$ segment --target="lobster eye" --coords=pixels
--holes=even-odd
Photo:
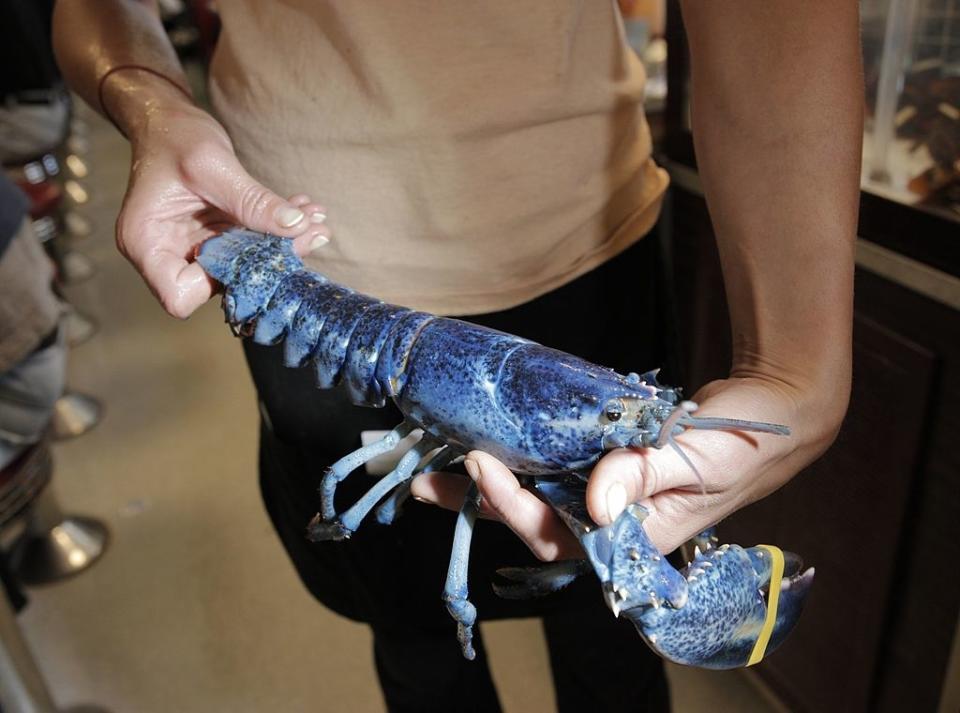
[[[618,399],[614,399],[606,404],[605,409],[605,415],[608,420],[612,422],[618,421],[622,416],[624,409],[623,403]]]

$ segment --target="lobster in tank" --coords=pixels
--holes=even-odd
[[[307,536],[314,541],[347,538],[373,510],[379,523],[388,525],[398,513],[415,474],[444,468],[475,448],[492,454],[515,472],[556,511],[582,544],[586,560],[558,562],[537,568],[505,568],[499,572],[509,583],[496,588],[505,597],[535,596],[557,590],[588,570],[598,577],[608,605],[615,615],[628,617],[654,652],[677,663],[710,668],[733,668],[756,663],[782,642],[796,623],[813,579],[813,568],[803,572],[800,557],[771,546],[718,545],[710,531],[698,536],[693,561],[678,571],[649,540],[642,525],[647,511],[631,504],[612,524],[601,528],[588,517],[584,490],[590,469],[608,449],[672,446],[686,459],[674,438],[688,428],[717,429],[789,434],[785,426],[731,419],[694,417],[694,405],[681,400],[679,390],[658,384],[655,372],[624,375],[524,339],[473,324],[391,305],[336,284],[304,266],[287,239],[235,227],[201,244],[196,261],[224,287],[223,309],[234,332],[267,346],[282,341],[285,366],[313,369],[319,389],[344,388],[355,404],[379,408],[392,399],[405,420],[382,439],[350,453],[332,465],[321,480],[321,510],[307,528]],[[467,568],[472,530],[478,514],[478,491],[471,485],[457,519],[443,599],[456,622],[464,655],[473,658],[472,631],[478,614],[468,598]],[[394,467],[343,513],[334,509],[337,485],[362,464],[391,451],[416,428],[424,433]]]

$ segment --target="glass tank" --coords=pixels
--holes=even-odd
[[[861,5],[866,97],[866,122],[864,138],[862,186],[865,191],[946,216],[960,222],[960,0],[863,0]]]

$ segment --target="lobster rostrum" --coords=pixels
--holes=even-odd
[[[659,654],[678,663],[714,668],[729,668],[753,664],[780,644],[795,624],[813,576],[813,569],[801,574],[799,557],[772,547],[714,546],[715,539],[702,534],[693,562],[680,571],[671,566],[643,532],[644,508],[631,505],[610,526],[598,527],[585,511],[585,482],[591,468],[607,450],[620,447],[672,447],[689,463],[674,438],[690,427],[789,434],[787,427],[757,422],[692,416],[695,405],[681,400],[679,390],[658,384],[655,372],[624,375],[518,337],[460,321],[390,305],[337,284],[306,268],[286,239],[236,227],[203,243],[196,259],[209,275],[224,286],[223,311],[235,332],[264,345],[282,342],[285,366],[312,368],[319,388],[343,388],[357,405],[380,407],[390,398],[404,415],[404,421],[382,439],[346,455],[330,467],[320,483],[321,511],[307,527],[310,540],[347,538],[372,510],[380,523],[389,524],[396,517],[416,474],[444,468],[476,448],[488,452],[516,472],[557,512],[579,540],[588,559],[533,568],[506,568],[499,572],[511,583],[496,587],[503,597],[533,596],[560,589],[589,568],[599,577],[609,608],[633,621],[646,642]],[[472,529],[478,513],[478,492],[472,484],[459,514],[443,598],[456,622],[464,655],[473,659],[472,630],[478,614],[468,598],[467,567]],[[393,469],[342,514],[334,509],[337,485],[362,464],[391,451],[416,428],[424,433]]]

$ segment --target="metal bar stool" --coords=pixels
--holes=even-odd
[[[50,583],[83,571],[103,554],[107,540],[106,527],[91,518],[62,516],[49,487],[52,475],[52,456],[45,440],[26,450],[0,472],[0,531],[8,530],[17,520],[24,523],[23,531],[16,538],[13,561],[17,579],[27,583]],[[29,648],[20,631],[6,592],[0,587],[0,709],[5,713],[58,713],[57,708]],[[105,713],[105,708],[83,705],[64,709],[64,713]]]
[[[63,514],[50,487],[53,469],[52,455],[48,444],[45,440],[30,447],[0,473],[0,531],[16,520],[22,519],[24,528],[12,550],[11,565],[18,579],[28,585],[50,584],[77,574],[91,566],[104,553],[108,539],[107,529],[102,523],[92,518]]]

